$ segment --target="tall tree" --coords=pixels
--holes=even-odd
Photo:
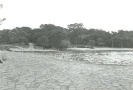
[[[112,42],[113,46],[118,47],[133,47],[132,45],[133,45],[132,39],[133,41],[133,34],[132,36],[133,32],[130,31],[118,30],[118,32],[113,33],[112,38]]]
[[[10,41],[9,37],[10,39],[9,35],[11,30],[7,29],[5,29],[1,31],[1,39],[0,37],[1,41],[1,42],[10,43]]]
[[[73,24],[67,25],[69,29],[70,35],[69,33],[71,43],[73,44],[77,44],[75,45],[79,44],[80,40],[78,39],[80,39],[80,35],[86,34],[85,33],[86,29],[84,28],[82,23],[75,23]]]
[[[29,27],[21,27],[21,29],[20,27],[21,31],[26,33],[25,39],[26,37],[29,42],[31,42],[32,29]]]
[[[48,37],[50,45],[58,49],[59,49],[59,48],[61,41],[65,39],[65,33],[61,32],[63,31],[57,30],[51,30],[53,31],[49,32]]]
[[[28,37],[28,33],[27,33],[23,30],[21,29],[23,28],[17,27],[13,29],[12,30],[10,33],[11,39],[10,39],[12,43],[28,43],[28,41],[29,41],[27,37]]]
[[[47,37],[45,36],[47,35],[45,35],[41,36],[38,40],[37,43],[39,46],[43,46],[44,49],[46,47],[49,46],[49,41]]]
[[[37,44],[37,40],[42,36],[46,34],[41,32],[37,31],[39,32],[36,32],[31,36],[32,40],[33,43]]]
[[[105,45],[104,40],[103,38],[102,38],[98,38],[97,41],[97,45],[102,46],[104,43]]]
[[[70,29],[68,30],[80,29],[78,28],[82,29],[83,27],[83,23],[73,23],[75,24],[70,24],[66,26]]]

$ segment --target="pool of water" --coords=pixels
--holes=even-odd
[[[104,51],[56,51],[52,52],[54,51],[40,52],[33,52],[36,53],[45,54],[43,55],[48,56],[56,58],[61,60],[76,61],[74,60],[79,61],[83,61],[88,63],[101,64],[110,64],[125,65],[133,65],[133,51],[119,51],[115,50],[114,52],[114,50],[112,51],[108,50],[110,51],[105,50],[107,51],[102,50]]]

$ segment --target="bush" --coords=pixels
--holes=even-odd
[[[2,46],[1,45],[0,50],[3,50],[10,51],[10,47],[12,46]]]
[[[67,40],[62,40],[59,47],[59,50],[66,50],[66,47],[67,49],[70,45],[70,42]]]

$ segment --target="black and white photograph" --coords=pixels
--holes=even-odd
[[[133,90],[133,0],[0,0],[0,90]]]

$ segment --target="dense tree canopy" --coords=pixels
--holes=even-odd
[[[64,31],[56,30],[51,30],[53,31],[49,32],[48,36],[49,42],[50,45],[58,49],[62,40],[64,40],[66,35],[64,35],[66,34],[62,32]]]
[[[69,23],[68,28],[69,29],[58,26],[53,25],[55,24],[42,24],[41,23],[40,28],[31,29],[30,27],[17,27],[13,29],[8,29],[0,30],[0,43],[7,43],[12,44],[17,43],[21,44],[22,43],[28,44],[27,43],[31,42],[37,45],[44,46],[50,46],[54,47],[58,49],[62,46],[69,42],[74,45],[83,45],[98,46],[115,47],[129,47],[129,48],[133,47],[133,31],[119,30],[117,31],[119,32],[109,32],[99,29],[86,29],[82,23],[73,23],[75,24],[70,24]]]
[[[37,45],[42,46],[44,47],[42,48],[47,48],[45,47],[49,46],[49,41],[47,37],[45,36],[47,35],[44,35],[40,37],[37,41]]]

